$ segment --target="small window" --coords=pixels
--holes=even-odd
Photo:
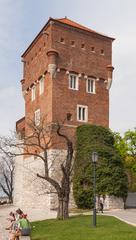
[[[34,101],[36,97],[36,87],[34,85],[31,90],[31,100]]]
[[[86,80],[86,91],[89,93],[95,93],[95,79],[89,78]]]
[[[83,42],[81,45],[82,50],[83,49],[85,49],[85,44]]]
[[[38,126],[40,123],[40,109],[39,109],[35,111],[34,116],[34,121],[36,126]]]
[[[71,46],[74,47],[75,45],[75,41],[71,41]]]
[[[78,90],[78,76],[75,74],[70,74],[69,77],[69,88],[74,90]]]
[[[91,47],[91,51],[94,52],[95,52],[95,48],[93,47]]]
[[[104,55],[104,50],[102,48],[100,53],[102,54],[100,55]]]
[[[64,38],[61,38],[60,41],[61,43],[65,43]]]
[[[77,106],[77,120],[83,122],[87,122],[88,120],[88,106],[78,105]]]
[[[44,77],[41,77],[39,83],[39,93],[40,95],[44,93]]]
[[[67,113],[66,117],[67,115],[67,120],[70,121],[72,120],[72,114],[71,113]]]

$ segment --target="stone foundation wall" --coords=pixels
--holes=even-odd
[[[14,204],[19,207],[22,208],[41,208],[56,209],[58,204],[57,201],[57,195],[55,192],[55,190],[48,182],[37,177],[37,173],[45,175],[44,174],[44,166],[42,160],[38,158],[34,159],[34,157],[25,158],[25,159],[21,156],[16,158],[15,163],[15,167],[14,188]],[[65,161],[65,159],[67,151],[65,150],[57,150],[53,149],[55,150],[48,150],[48,156],[49,172],[51,177],[60,182],[61,177],[61,173],[60,166],[63,161]]]
[[[14,204],[21,208],[27,208],[56,209],[58,205],[57,195],[54,188],[46,181],[42,180],[37,177],[37,173],[44,174],[44,166],[42,161],[38,158],[34,159],[34,157],[30,157],[24,159],[23,156],[18,156],[15,161],[15,167],[14,190]],[[61,163],[65,160],[67,152],[66,150],[57,150],[53,149],[48,151],[49,167],[50,176],[56,180],[60,182],[62,176],[60,168]],[[124,204],[122,199],[112,196],[106,196],[105,199],[102,199],[104,205],[104,209],[120,209],[124,208]],[[71,186],[70,200],[69,207],[72,208],[76,207],[73,196],[72,189],[72,184]]]
[[[122,198],[120,198],[113,196],[106,195],[106,196],[105,198],[101,197],[100,196],[100,201],[102,201],[104,209],[104,210],[117,209],[124,209],[124,203]],[[99,208],[98,198],[97,201],[97,208]]]
[[[16,159],[14,184],[14,204],[19,207],[22,208],[35,208],[48,207],[49,209],[50,201],[50,195],[45,193],[50,189],[50,185],[37,177],[36,175],[37,173],[41,173],[42,175],[43,168],[43,164],[41,160],[32,158],[23,159],[23,157],[20,157]]]

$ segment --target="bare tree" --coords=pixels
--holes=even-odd
[[[46,181],[53,186],[54,191],[57,195],[58,199],[58,210],[57,219],[65,219],[69,217],[69,198],[70,192],[71,174],[72,170],[73,148],[73,144],[71,140],[63,130],[63,123],[62,125],[58,123],[53,125],[48,125],[43,118],[38,126],[37,126],[34,121],[30,120],[29,121],[28,125],[30,133],[29,136],[24,137],[23,141],[17,141],[16,138],[5,138],[1,139],[0,149],[10,156],[21,156],[19,155],[33,156],[39,158],[43,162],[44,168],[44,174],[39,173],[37,168],[37,177],[41,179]],[[67,155],[64,161],[60,160],[59,162],[61,162],[60,167],[61,168],[56,171],[60,171],[61,175],[61,179],[57,181],[50,172],[49,159],[48,150],[53,147],[52,139],[53,140],[55,134],[60,139],[65,143]],[[9,149],[12,148],[12,151]]]
[[[4,194],[8,197],[10,203],[14,202],[13,201],[13,183],[14,171],[15,167],[14,160],[13,156],[3,155],[5,156],[1,156],[0,163],[0,188]]]

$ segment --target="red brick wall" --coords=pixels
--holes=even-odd
[[[50,25],[47,30],[45,32],[47,34],[41,34],[39,38],[37,39],[29,50],[24,57],[25,65],[24,71],[25,87],[26,89],[46,71],[44,70],[47,70],[48,61],[47,54],[46,54],[49,48],[50,50],[52,42],[51,39],[51,30]],[[42,31],[44,32],[44,30]]]
[[[57,73],[56,79],[53,80],[53,121],[59,120],[63,121],[65,117],[67,112],[72,113],[72,120],[70,124],[79,125],[77,121],[76,112],[77,104],[86,105],[88,106],[88,122],[92,124],[103,125],[101,126],[108,127],[109,125],[109,93],[104,82],[105,79],[107,79],[107,65],[111,65],[111,46],[112,42],[111,39],[100,36],[93,33],[88,33],[81,30],[73,30],[72,27],[63,27],[60,25],[53,24],[53,48],[59,52],[58,63],[58,67],[66,69],[77,72],[78,74],[83,73],[79,80],[79,90],[73,90],[69,89],[69,85],[68,77],[65,70],[61,70],[61,71]],[[100,81],[96,81],[96,94],[91,94],[86,92],[86,80],[84,77],[85,75],[97,77],[102,78]],[[75,41],[75,47],[71,47],[71,41]],[[80,49],[83,42],[85,46],[85,49]],[[61,36],[64,40],[64,43],[60,43]],[[105,50],[104,51],[104,55],[101,54],[101,49]],[[94,47],[95,51],[96,52],[92,52],[92,47]]]
[[[65,27],[58,23],[50,24],[46,31],[48,35],[44,34],[40,35],[28,50],[24,56],[25,65],[24,74],[25,83],[23,89],[28,89],[41,75],[45,73],[45,89],[44,94],[39,96],[39,83],[36,84],[36,100],[31,101],[31,88],[25,96],[25,113],[26,119],[33,119],[34,113],[39,107],[42,114],[48,116],[48,122],[55,122],[57,121],[62,122],[69,111],[72,115],[72,120],[64,123],[77,126],[82,123],[77,122],[77,104],[88,106],[88,123],[92,124],[101,125],[105,127],[109,127],[109,92],[106,88],[104,81],[107,77],[107,65],[111,65],[112,41],[111,39],[99,35],[95,33],[90,33],[70,27],[66,26]],[[48,60],[47,53],[50,49],[54,49],[58,52],[57,67],[60,68],[60,72],[57,72],[55,78],[51,79],[50,73],[47,73],[48,67]],[[68,76],[65,71],[70,70],[82,75],[79,79],[79,91],[69,89],[69,83]],[[101,79],[96,82],[96,94],[91,94],[86,92],[86,82],[85,75],[89,76],[93,76]],[[74,137],[75,128],[68,128],[68,134]],[[28,134],[29,130],[26,123],[26,134]],[[62,37],[64,39],[64,43],[59,42]],[[101,54],[101,49],[104,49],[104,55]],[[71,46],[73,40],[75,42],[75,46]],[[61,143],[56,145],[60,149]],[[83,43],[84,45],[84,49],[80,48]],[[92,52],[92,47],[94,47],[95,52]]]
[[[91,74],[95,76],[98,76],[102,78],[107,78],[107,71],[106,67],[111,64],[111,54],[112,50],[111,48],[112,40],[108,38],[98,35],[99,34],[90,33],[80,30],[76,30],[71,27],[65,26],[64,28],[62,25],[54,24],[52,27],[52,47],[58,51],[59,52],[58,67],[67,69],[72,70],[76,72],[82,73],[82,72],[87,74],[87,75]],[[64,38],[65,43],[60,43],[60,37]],[[75,41],[75,47],[71,47],[71,41]],[[84,43],[85,45],[85,49],[81,49],[81,44]],[[100,54],[101,50],[102,48],[104,51],[104,55]],[[96,52],[92,52],[92,47],[94,47]]]

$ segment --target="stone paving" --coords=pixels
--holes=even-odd
[[[116,210],[104,212],[105,215],[108,215],[113,216],[125,222],[134,226],[136,226],[136,209],[128,209],[124,210]]]
[[[134,226],[136,226],[136,209],[128,209],[126,210],[121,210],[105,211],[104,214],[105,215],[117,217],[119,219],[125,222]],[[0,206],[0,240],[8,240],[8,231],[4,230],[6,229],[4,228],[8,226],[8,223],[7,218],[10,211],[14,211],[18,208],[14,206]],[[28,214],[28,217],[30,221],[34,221],[47,219],[56,218],[56,212],[54,211],[49,211],[47,208],[45,212],[41,209],[33,209],[25,210],[27,209],[22,209],[24,212]],[[90,214],[89,211],[88,213],[84,213],[86,214]],[[71,214],[74,215],[76,214]]]
[[[8,240],[8,231],[5,230],[5,227],[7,227],[9,223],[8,222],[6,219],[7,218],[9,213],[11,210],[11,208],[10,207],[2,206],[0,208],[0,240]]]

